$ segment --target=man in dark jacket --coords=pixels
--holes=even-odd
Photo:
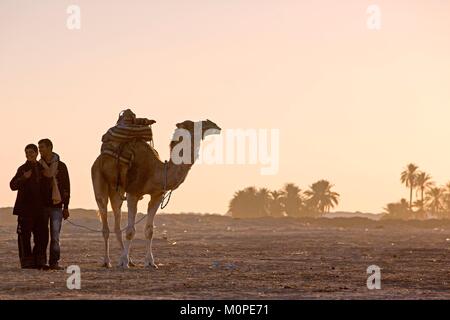
[[[42,187],[44,206],[44,211],[50,222],[50,246],[49,267],[53,270],[61,270],[65,268],[59,266],[60,254],[60,234],[62,223],[62,218],[67,219],[69,215],[70,187],[70,181],[68,171],[66,165],[60,160],[58,155],[53,152],[53,143],[48,139],[39,140],[39,151],[41,155],[40,163],[44,169],[43,187]]]
[[[42,173],[43,167],[37,162],[38,150],[37,145],[31,144],[26,146],[25,153],[27,159],[26,163],[19,168],[16,174],[10,183],[10,188],[14,191],[18,191],[13,213],[18,216],[18,224],[17,228],[18,238],[19,257],[22,268],[36,268],[41,269],[45,267],[46,261],[46,251],[48,240],[48,221],[43,211],[43,200],[41,192],[41,186],[43,179]],[[31,249],[31,235],[33,235],[34,247]]]

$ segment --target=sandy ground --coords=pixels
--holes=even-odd
[[[137,226],[138,233],[132,247],[132,257],[138,266],[125,271],[119,268],[105,269],[100,267],[103,251],[103,240],[101,235],[64,224],[62,234],[62,262],[64,266],[77,265],[81,268],[82,290],[69,290],[65,284],[69,275],[64,271],[21,270],[18,266],[15,227],[15,219],[4,210],[0,215],[0,299],[450,299],[450,221],[402,222],[398,221],[380,222],[363,219],[278,219],[234,220],[228,217],[191,215],[157,215],[154,253],[159,270],[143,269],[144,245],[142,227],[145,222]],[[381,290],[368,290],[366,285],[367,275],[366,270],[369,265],[377,265],[382,268]],[[94,212],[72,212],[72,221],[96,228],[101,228]],[[111,236],[111,251],[113,263],[117,263],[119,252],[115,238]]]

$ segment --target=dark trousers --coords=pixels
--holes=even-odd
[[[19,256],[22,268],[39,267],[46,264],[46,250],[49,238],[48,219],[44,213],[37,213],[33,216],[19,216],[17,229]],[[31,245],[31,239],[32,235],[34,244],[33,249]]]

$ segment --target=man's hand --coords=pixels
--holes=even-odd
[[[70,214],[68,209],[64,209],[63,212],[63,216],[64,220],[67,220],[69,218]]]
[[[23,176],[25,179],[29,179],[30,178],[32,174],[32,170],[31,170],[24,172]]]
[[[48,178],[51,178],[52,177],[51,173],[50,168],[45,169],[43,171],[43,175]]]

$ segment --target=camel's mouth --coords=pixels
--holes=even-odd
[[[204,139],[209,136],[215,135],[219,135],[221,133],[221,129],[219,128],[220,129],[214,128],[210,128],[212,129],[207,129],[203,134],[202,140],[203,139]]]
[[[214,128],[207,130],[210,132],[208,133],[215,134],[220,134],[221,132],[221,128]]]
[[[206,128],[204,135],[218,135],[220,134],[222,129],[218,126],[214,124],[213,126],[210,126]]]
[[[205,126],[206,130],[212,134],[220,134],[222,129],[215,123],[208,119],[207,121],[206,119]]]

